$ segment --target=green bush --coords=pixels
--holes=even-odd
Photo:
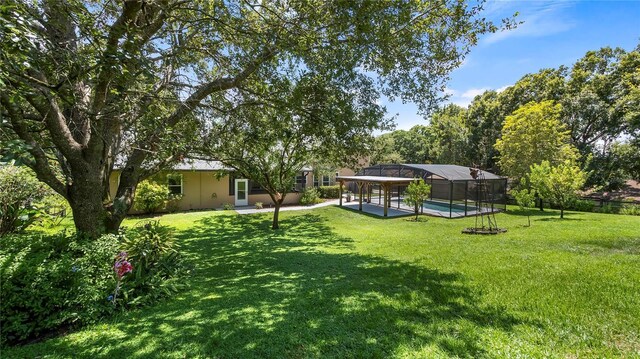
[[[255,208],[258,209],[263,209],[263,203],[261,202],[256,202],[255,204]]]
[[[184,197],[183,194],[171,194],[168,196],[168,200],[166,204],[166,210],[171,213],[177,212],[180,208],[179,205],[180,200]]]
[[[181,276],[189,272],[182,262],[172,234],[168,227],[161,226],[156,222],[151,222],[125,231],[120,235],[105,235],[95,240],[68,235],[64,232],[56,235],[7,235],[0,243],[0,271],[2,278],[0,285],[0,321],[2,328],[0,335],[0,344],[14,344],[66,327],[76,327],[93,322],[114,312],[115,308],[124,308],[149,304],[174,293],[182,288]],[[123,250],[128,251],[128,258],[133,267],[133,272],[123,275],[116,300],[114,296],[118,282],[113,261]]]
[[[154,213],[163,208],[168,202],[170,193],[167,187],[151,181],[143,181],[138,185],[135,196],[134,205],[135,209],[144,213]]]
[[[71,209],[66,199],[60,195],[52,191],[41,200],[36,203],[35,206],[41,213],[37,221],[43,226],[48,228],[52,228],[57,226],[71,213]]]
[[[31,170],[26,167],[9,164],[0,166],[0,235],[22,231],[35,221],[39,213],[34,204],[52,191],[47,186],[38,180]]]
[[[2,282],[0,286],[0,321],[2,325],[0,341],[4,343],[14,343],[31,338],[64,326],[76,326],[93,322],[114,310],[107,298],[114,288],[113,273],[113,257],[118,251],[119,245],[118,238],[113,235],[106,235],[96,240],[91,240],[63,234],[44,236],[26,235],[9,235],[0,242],[0,270],[2,274]]]
[[[149,221],[138,225],[131,229],[124,229],[122,237],[122,250],[127,253],[129,260],[133,266],[133,271],[131,275],[124,278],[120,299],[124,305],[135,306],[149,304],[159,299],[175,293],[181,288],[180,275],[188,272],[182,263],[172,230],[168,227],[160,225],[158,221]]]
[[[234,205],[230,203],[224,203],[222,209],[225,210],[232,210],[234,209]]]
[[[322,186],[318,187],[318,191],[320,199],[321,198],[339,198],[340,194],[340,188],[339,184],[334,186]]]
[[[322,202],[322,201],[319,197],[318,191],[314,188],[306,188],[301,197],[299,201],[300,205],[311,205],[316,204]]]
[[[640,216],[640,205],[634,204],[627,204],[622,207],[620,211],[620,214],[629,215]]]
[[[618,211],[618,209],[614,207],[610,204],[605,204],[600,207],[596,208],[596,212],[601,213],[610,214],[619,212]]]
[[[595,207],[595,203],[591,200],[577,200],[571,205],[570,209],[577,211],[586,212],[593,212]]]

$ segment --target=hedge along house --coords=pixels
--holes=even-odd
[[[413,210],[403,203],[403,195],[409,183],[405,179],[421,178],[432,187],[429,200],[424,202],[421,209],[423,213],[431,215],[449,218],[455,218],[475,215],[479,210],[485,213],[506,210],[506,199],[507,179],[486,171],[482,171],[482,178],[474,180],[468,167],[444,164],[380,164],[362,169],[354,176],[339,176],[337,180],[348,185],[347,189],[355,194],[359,202],[381,205],[385,202],[388,208],[394,207],[411,211]],[[362,211],[362,204],[358,207]]]
[[[171,170],[163,171],[154,176],[150,179],[161,184],[166,184],[169,191],[179,197],[175,204],[175,209],[183,211],[187,210],[220,208],[227,204],[235,206],[252,206],[259,202],[263,203],[266,208],[274,203],[266,191],[248,179],[238,177],[233,169],[225,166],[220,161],[187,160],[175,166]],[[294,186],[285,198],[284,204],[297,204],[305,188],[315,185],[335,185],[335,176],[342,174],[353,174],[354,172],[347,169],[343,169],[327,175],[314,176],[312,169],[304,168],[296,178]],[[120,171],[116,169],[112,173],[110,179],[110,195],[114,198],[119,181]]]

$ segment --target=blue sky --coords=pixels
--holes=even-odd
[[[485,7],[484,16],[491,19],[498,19],[507,17],[517,11],[519,21],[525,21],[517,29],[483,36],[467,57],[462,66],[453,72],[447,88],[451,96],[449,101],[464,106],[468,105],[475,96],[487,89],[501,89],[513,84],[525,74],[536,72],[540,69],[572,64],[590,50],[596,50],[604,46],[619,47],[629,51],[635,48],[640,42],[640,0],[618,1],[561,1],[531,0],[495,1],[489,0]],[[412,104],[402,104],[401,101],[390,102],[382,100],[390,115],[398,114],[396,121],[398,129],[408,129],[417,124],[427,124],[426,120],[417,113],[417,107]]]

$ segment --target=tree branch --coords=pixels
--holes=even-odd
[[[27,151],[33,156],[34,162],[27,165],[35,171],[38,178],[49,186],[55,191],[67,199],[66,187],[55,175],[55,173],[49,164],[48,158],[40,145],[31,135],[24,123],[20,112],[11,102],[8,96],[4,92],[0,96],[0,102],[6,110],[11,123],[11,128],[16,135],[28,145]]]

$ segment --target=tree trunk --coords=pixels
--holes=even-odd
[[[106,232],[115,233],[119,230],[121,223],[126,217],[133,204],[133,199],[138,180],[134,178],[121,176],[120,184],[115,198],[111,201],[109,193],[109,174],[104,175],[100,170],[93,171],[87,166],[84,171],[77,171],[74,175],[74,182],[67,187],[68,201],[71,207],[75,226],[77,231],[94,238],[98,237]]]
[[[560,217],[561,219],[565,218],[563,217],[564,213],[564,208],[562,207],[559,209],[561,210]]]
[[[530,221],[530,217],[531,216],[527,215],[528,221],[528,227],[532,226],[531,225]]]
[[[103,205],[103,200],[102,185],[101,181],[95,181],[76,177],[75,181],[68,188],[68,201],[72,211],[74,223],[77,231],[92,238],[97,238],[106,231],[107,213]]]
[[[283,201],[275,201],[274,204],[275,204],[275,208],[273,217],[272,228],[274,230],[279,229],[279,212],[282,202]]]

